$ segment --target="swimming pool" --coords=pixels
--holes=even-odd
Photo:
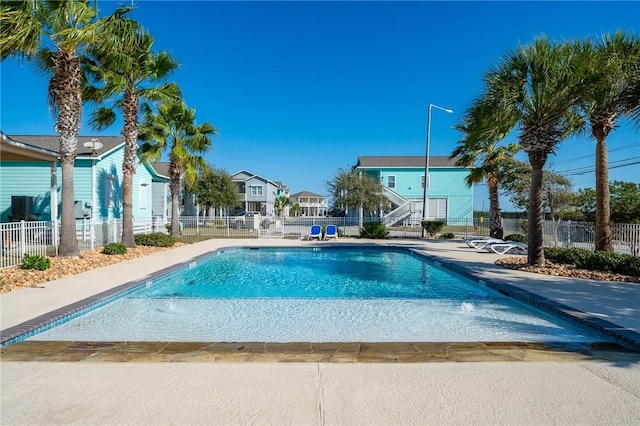
[[[520,303],[500,293],[441,267],[407,250],[368,248],[245,249],[221,250],[148,281],[131,292],[106,304],[33,336],[28,340],[95,341],[203,341],[238,342],[463,342],[470,341],[521,342],[599,342],[607,340],[589,330]]]

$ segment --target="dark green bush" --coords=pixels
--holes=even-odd
[[[523,243],[527,244],[527,237],[526,235],[518,234],[510,234],[503,238],[506,241],[511,241]]]
[[[636,276],[640,276],[640,258],[634,256],[614,253],[610,252],[593,252],[589,250],[577,248],[568,249],[567,248],[555,248],[545,248],[545,258],[563,264],[573,264],[576,268],[601,271],[608,271],[625,275]]]
[[[444,233],[439,236],[439,239],[456,239],[455,234],[448,232],[449,233]]]
[[[587,257],[591,256],[593,252],[589,250],[577,248],[571,248],[571,249],[555,247],[545,248],[545,258],[555,261],[558,263],[575,265],[575,266],[584,264]]]
[[[33,269],[42,271],[46,270],[50,268],[50,260],[49,258],[37,255],[30,255],[25,253],[23,260],[21,265],[22,269]]]
[[[112,255],[121,255],[126,253],[127,249],[123,244],[119,243],[110,243],[106,245],[105,245],[102,252],[103,254]]]
[[[172,247],[175,243],[175,239],[169,235],[162,233],[154,233],[150,234],[139,234],[134,236],[135,241],[137,245],[149,246],[162,247]]]
[[[421,222],[422,228],[428,233],[430,237],[434,237],[443,229],[446,224],[444,221],[438,220],[425,220]]]
[[[386,225],[380,222],[366,222],[360,230],[360,237],[364,238],[377,239],[387,239],[389,235],[389,231],[386,226]]]
[[[620,267],[619,273],[626,275],[634,276],[636,277],[640,277],[640,257],[633,256],[629,255],[624,255],[626,260]]]

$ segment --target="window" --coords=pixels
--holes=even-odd
[[[146,209],[147,207],[147,201],[148,183],[141,183],[139,189],[139,208],[142,209]]]
[[[421,178],[421,188],[423,188],[424,190],[425,186],[425,175],[422,175]]]
[[[447,198],[428,198],[428,219],[432,220],[437,219],[447,219]]]
[[[396,187],[396,176],[394,175],[390,175],[387,177],[388,183],[388,188],[393,189]]]
[[[250,191],[250,195],[255,197],[256,196],[262,196],[263,194],[263,187],[261,186],[249,186]]]

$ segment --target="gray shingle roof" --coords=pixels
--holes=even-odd
[[[101,155],[112,150],[125,142],[123,137],[109,136],[78,136],[77,153],[77,157],[93,157],[93,152],[90,148],[85,148],[83,144],[89,142],[93,139],[97,139],[103,145],[100,149],[96,150],[97,155]],[[58,135],[7,135],[12,139],[19,142],[51,151],[59,153],[60,144],[59,143]]]
[[[425,168],[425,156],[359,156],[356,167],[365,168]],[[455,160],[451,160],[446,156],[429,156],[429,167],[459,167],[455,165]]]
[[[303,198],[327,198],[323,195],[321,195],[311,192],[307,191],[303,191],[291,195],[290,198],[298,199],[302,197]]]
[[[151,163],[152,166],[158,175],[162,176],[169,177],[169,169],[170,163],[168,162],[157,162],[155,163]]]

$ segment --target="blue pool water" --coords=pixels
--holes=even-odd
[[[32,340],[140,341],[264,341],[283,342],[306,341],[495,341],[586,342],[603,341],[602,337],[541,311],[536,310],[405,251],[370,249],[233,249],[217,253],[150,281],[136,291],[51,329],[33,336]]]

